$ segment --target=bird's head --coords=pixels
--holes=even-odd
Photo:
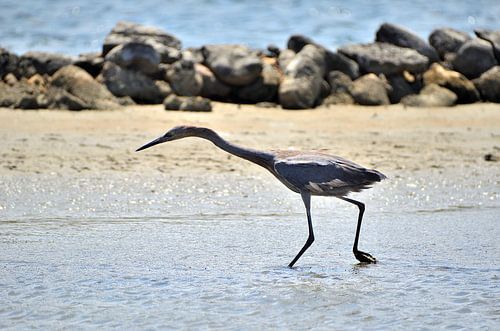
[[[204,131],[209,129],[190,126],[182,126],[177,126],[173,128],[168,131],[163,135],[152,141],[137,149],[135,152],[140,151],[158,144],[179,139],[191,136],[198,136],[203,135]]]

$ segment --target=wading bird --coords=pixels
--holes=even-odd
[[[140,151],[158,144],[187,137],[197,137],[209,140],[224,151],[254,163],[263,167],[269,171],[286,186],[293,191],[300,194],[305,205],[308,224],[309,235],[304,246],[290,263],[290,269],[314,241],[313,229],[310,208],[311,195],[326,196],[332,196],[356,205],[359,209],[357,226],[353,248],[354,255],[360,262],[369,263],[376,263],[376,259],[369,254],[358,250],[358,242],[363,215],[365,208],[364,203],[345,197],[351,192],[358,192],[369,187],[376,182],[383,180],[387,177],[376,170],[368,169],[340,157],[314,152],[284,151],[265,152],[237,146],[225,140],[212,130],[207,128],[190,126],[176,126],[161,136],[136,150]]]

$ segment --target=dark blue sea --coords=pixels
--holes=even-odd
[[[120,19],[159,27],[175,35],[182,40],[184,46],[199,46],[210,43],[243,43],[260,49],[271,43],[284,48],[289,35],[296,33],[307,35],[326,46],[333,49],[345,44],[372,41],[380,23],[389,22],[403,25],[426,38],[434,28],[447,26],[472,33],[475,28],[500,29],[500,0],[452,1],[434,1],[424,0],[402,1],[368,1],[354,0],[348,1],[254,0],[181,0],[104,1],[100,0],[77,1],[73,0],[0,0],[0,46],[20,54],[30,50],[52,51],[75,55],[84,52],[99,51],[106,35]]]

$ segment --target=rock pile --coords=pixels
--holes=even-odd
[[[272,45],[266,50],[257,50],[241,45],[206,45],[202,47],[183,49],[179,39],[159,29],[128,22],[118,22],[104,40],[102,52],[83,54],[75,58],[59,54],[32,52],[19,56],[0,47],[0,106],[27,109],[45,108],[78,110],[85,109],[111,109],[135,103],[162,104],[169,110],[212,111],[210,100],[263,105],[279,105],[287,109],[303,109],[335,104],[384,105],[400,102],[409,106],[447,106],[484,101],[500,102],[500,31],[477,30],[475,37],[450,28],[437,29],[430,34],[428,42],[403,27],[387,23],[381,25],[372,43],[342,46],[336,51],[332,51],[304,36],[294,35],[289,38],[286,50]]]

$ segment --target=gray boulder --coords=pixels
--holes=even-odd
[[[163,104],[166,110],[179,110],[183,111],[204,112],[208,112],[212,111],[212,108],[210,100],[199,96],[194,97],[192,96],[187,97],[185,96],[170,95],[164,100]]]
[[[231,92],[231,87],[219,81],[217,78],[209,68],[199,63],[195,63],[195,69],[198,74],[202,77],[202,88],[200,92],[201,96],[206,98],[219,100],[223,100],[227,98]]]
[[[295,53],[300,51],[307,45],[314,45],[320,48],[324,49],[326,58],[325,57],[326,72],[335,71],[340,71],[348,75],[351,79],[355,79],[359,77],[359,68],[358,64],[354,61],[343,55],[329,50],[325,47],[315,42],[311,38],[301,35],[292,35],[289,39],[287,43],[287,48]]]
[[[191,61],[194,63],[198,63],[200,64],[204,62],[204,58],[202,48],[188,48],[183,50],[182,51],[181,58],[186,60]]]
[[[160,63],[160,56],[152,46],[146,43],[130,42],[131,43],[122,44],[114,48],[105,56],[105,60],[116,64],[123,68],[138,71],[147,75],[155,74],[159,70],[158,67]]]
[[[30,77],[37,73],[42,75],[46,74],[51,75],[61,68],[65,66],[73,63],[74,59],[71,57],[60,54],[55,53],[41,52],[27,52],[19,58],[18,67],[16,72],[18,77],[20,76],[29,78]]]
[[[239,45],[207,45],[202,48],[206,66],[209,67],[219,80],[231,86],[242,86],[250,84],[258,78],[262,70],[263,66],[257,52],[252,50],[245,46]]]
[[[101,57],[100,53],[90,53],[80,54],[77,59],[73,63],[74,65],[79,67],[83,69],[87,72],[94,77],[97,77],[101,71],[104,64],[104,58]]]
[[[278,89],[281,79],[281,75],[274,63],[263,61],[263,69],[260,75],[254,83],[239,88],[236,93],[237,98],[243,102],[253,103],[264,102],[273,102],[277,100],[277,95]]]
[[[362,76],[354,81],[349,91],[354,100],[357,104],[364,105],[372,106],[379,105],[386,105],[390,104],[388,93],[391,89],[390,85],[385,81],[374,74],[370,73]]]
[[[473,82],[477,88],[482,96],[483,100],[498,103],[500,103],[500,66],[495,66],[485,72],[478,78]]]
[[[18,64],[19,60],[18,56],[13,53],[12,53],[5,49],[0,47],[0,79],[3,79],[4,76],[10,73],[14,73],[16,71]]]
[[[163,30],[153,27],[146,26],[130,22],[120,21],[115,26],[105,38],[103,45],[103,56],[105,56],[110,50],[119,45],[131,42],[147,43],[154,47],[156,45],[162,45],[179,50],[181,49],[181,42],[174,36],[163,31]]]
[[[463,104],[464,103],[472,103],[480,100],[479,92],[475,88],[474,84],[463,75],[455,71],[447,69],[435,62],[423,75],[423,80],[425,85],[436,84],[446,88],[453,92],[457,95],[457,103]]]
[[[122,68],[112,62],[105,62],[105,63],[102,71],[97,80],[104,83],[110,92],[117,97],[129,96],[135,101],[139,103],[160,104],[171,91],[166,82],[159,81],[155,81],[151,78],[140,72]]]
[[[173,90],[177,95],[186,96],[195,96],[200,94],[203,86],[203,79],[200,73],[195,70],[194,62],[187,60],[180,60],[171,65],[166,74],[166,78]]]
[[[412,32],[400,26],[388,23],[383,23],[380,27],[376,33],[376,41],[389,43],[397,46],[409,48],[413,49],[420,53],[428,58],[430,62],[434,62],[439,61],[439,57],[435,49],[430,46],[427,42]]]
[[[467,41],[471,39],[467,33],[453,29],[449,28],[439,28],[441,29],[436,29],[430,34],[429,38],[429,42],[436,50],[441,58],[444,59],[448,53],[456,53],[461,46]]]
[[[93,77],[83,69],[73,65],[69,65],[58,70],[51,78],[51,86],[60,88],[82,101],[82,108],[89,109],[112,109],[119,108],[120,105],[114,96],[102,85],[95,81]]]
[[[357,62],[362,72],[381,74],[387,75],[398,74],[407,71],[414,73],[419,73],[425,71],[428,66],[428,58],[422,55],[413,49],[401,47],[386,43],[376,43],[344,46],[337,51]]]
[[[463,44],[458,50],[455,58],[452,63],[454,69],[463,74],[469,79],[476,78],[489,69],[497,64],[491,44],[485,40],[479,39],[472,39]]]
[[[294,109],[304,109],[314,107],[319,99],[322,91],[323,77],[325,74],[325,49],[309,44],[304,47],[288,64],[285,71],[285,76],[279,87],[279,101],[283,108]]]
[[[409,95],[401,99],[401,103],[407,106],[416,107],[446,107],[453,106],[457,100],[457,96],[451,91],[447,89],[436,84],[431,84],[426,86],[422,89],[418,95]]]
[[[497,61],[497,64],[500,64],[500,31],[482,30],[476,30],[474,31],[477,37],[482,39],[488,42],[492,45],[493,49],[494,55]]]

